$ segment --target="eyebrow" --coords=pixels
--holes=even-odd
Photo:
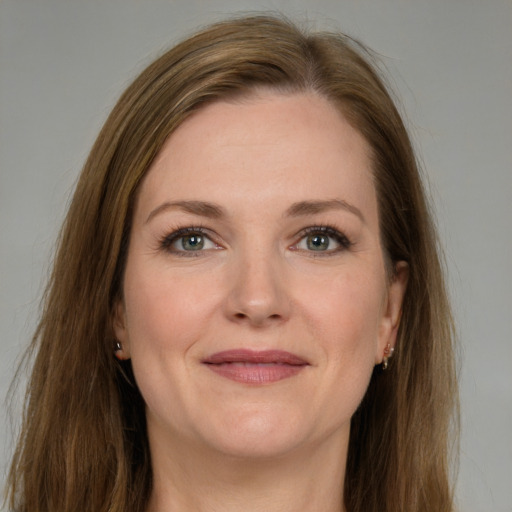
[[[283,216],[294,217],[321,213],[331,210],[345,210],[355,215],[365,223],[365,219],[361,211],[356,207],[341,199],[334,199],[330,200],[316,200],[296,202],[289,207]],[[224,209],[220,206],[209,202],[194,200],[184,201],[165,202],[150,212],[145,222],[147,223],[160,213],[172,210],[180,210],[195,215],[209,218],[218,219],[226,216]]]
[[[219,206],[208,202],[191,200],[193,201],[185,201],[165,202],[150,212],[145,222],[146,224],[157,215],[163,212],[171,210],[179,210],[199,216],[216,219],[225,216],[224,210]]]
[[[331,210],[344,210],[356,215],[365,224],[365,219],[362,213],[358,208],[344,200],[340,199],[333,199],[331,200],[307,201],[303,201],[292,204],[288,209],[284,215],[294,217],[305,215],[308,215],[320,213]]]

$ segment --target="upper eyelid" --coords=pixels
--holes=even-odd
[[[309,234],[317,232],[322,233],[344,239],[350,241],[349,237],[341,230],[332,226],[320,224],[320,225],[309,226],[304,228],[297,233],[296,237],[303,237]]]
[[[173,229],[169,232],[161,237],[160,238],[160,244],[170,244],[174,242],[180,238],[188,235],[199,234],[207,238],[215,243],[215,235],[213,235],[211,230],[208,229],[201,226],[185,226],[185,227]]]
[[[293,243],[291,247],[298,246],[301,241],[308,235],[316,233],[321,233],[334,238],[341,247],[341,249],[349,249],[354,245],[351,239],[342,231],[329,225],[317,225],[307,227],[300,231],[296,236],[296,242]],[[339,249],[324,251],[320,251],[315,255],[321,256],[322,254],[326,256],[340,250]],[[310,253],[314,251],[306,251]]]
[[[185,226],[179,228],[173,229],[165,235],[158,238],[157,250],[176,257],[198,257],[205,256],[209,251],[221,249],[224,247],[211,235],[211,231],[203,227],[195,226]],[[216,247],[207,247],[196,250],[181,250],[175,247],[175,244],[184,237],[193,235],[196,234],[206,239]]]

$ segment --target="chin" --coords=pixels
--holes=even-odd
[[[203,433],[203,440],[211,447],[217,451],[233,457],[263,459],[283,456],[308,445],[316,437],[312,424],[311,426],[296,414],[286,414],[286,411],[269,411],[253,410],[239,412],[212,424],[211,421],[209,430]],[[322,437],[317,431],[316,436]]]

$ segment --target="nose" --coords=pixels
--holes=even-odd
[[[286,277],[286,270],[279,256],[271,251],[258,251],[251,254],[240,255],[234,263],[228,277],[230,281],[229,292],[225,303],[226,313],[230,320],[239,323],[243,323],[255,327],[262,327],[286,321],[289,316],[291,308],[288,285]]]

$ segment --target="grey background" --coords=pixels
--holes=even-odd
[[[209,1],[118,0],[100,1],[0,0],[0,398],[6,394],[17,361],[35,326],[39,300],[50,265],[53,244],[73,185],[90,147],[115,100],[128,83],[153,57],[200,25],[237,11],[279,10],[296,19],[309,21],[311,26],[344,31],[368,44],[382,55],[403,105],[417,149],[421,153],[432,191],[444,244],[461,344],[462,451],[457,495],[461,512],[512,512],[512,271],[512,149],[512,1],[389,0]],[[0,485],[3,481],[13,442],[7,406],[2,406],[0,414]],[[19,408],[14,405],[14,430]]]

